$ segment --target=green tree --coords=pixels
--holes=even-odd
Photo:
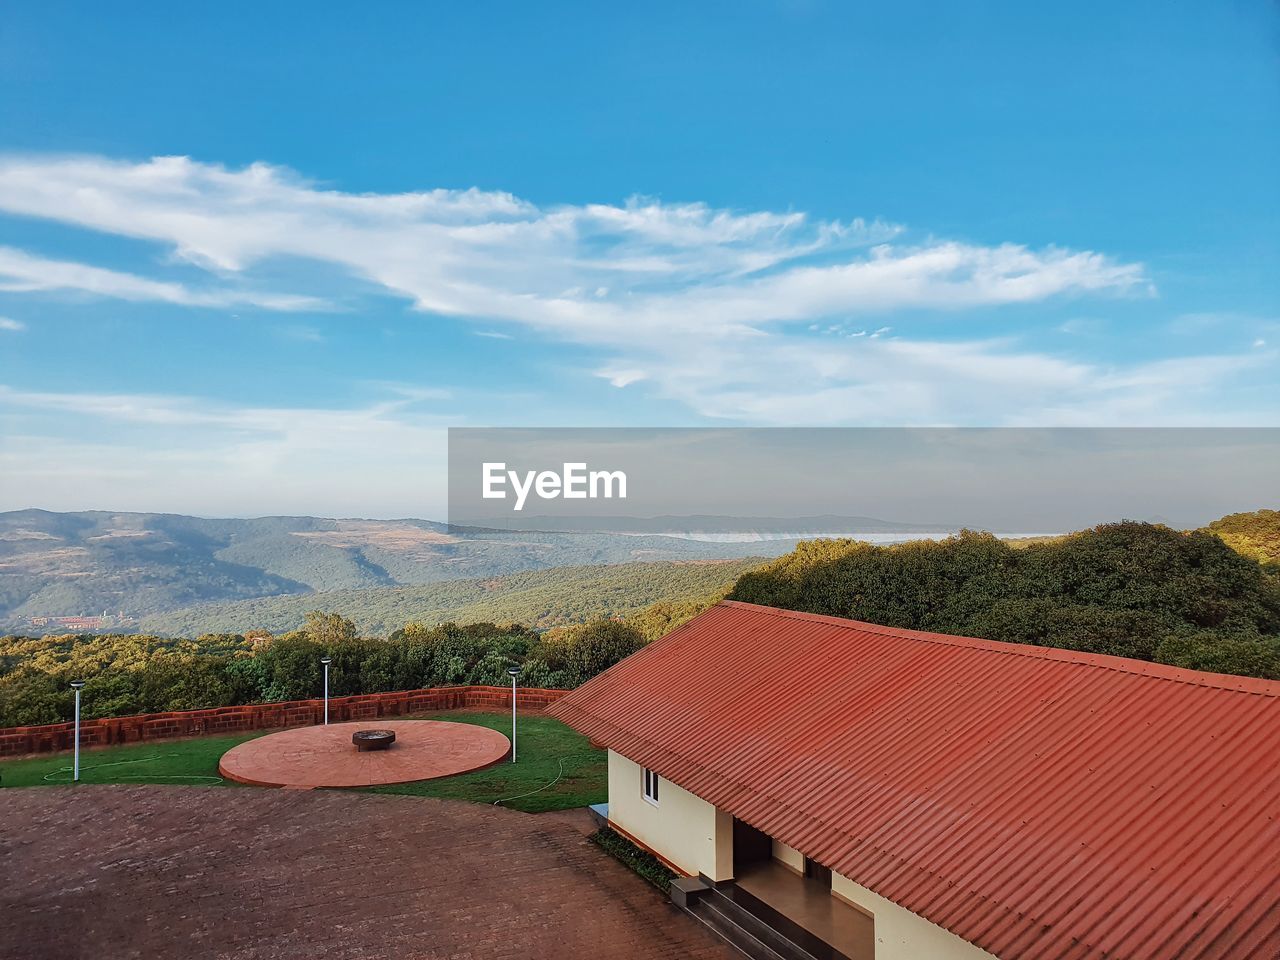
[[[802,543],[794,552],[740,578],[729,596],[734,599],[851,618],[900,627],[1044,645],[1186,665],[1204,663],[1203,669],[1231,669],[1262,676],[1271,676],[1269,639],[1280,633],[1280,585],[1253,560],[1232,550],[1218,536],[1202,531],[1180,532],[1156,525],[1124,521],[1017,548],[988,534],[966,532],[946,540],[879,547],[842,539]]]
[[[326,648],[357,639],[357,630],[355,624],[349,619],[338,613],[326,613],[319,611],[311,611],[306,616],[305,624],[301,629],[316,643]]]
[[[1209,533],[1220,538],[1238,553],[1256,560],[1271,573],[1280,575],[1280,511],[1267,509],[1252,512],[1231,514],[1211,523],[1205,529]]]
[[[599,620],[579,626],[567,628],[544,637],[535,656],[546,663],[546,673],[568,686],[577,686],[638,650],[644,645],[644,637],[633,627],[620,621]]]

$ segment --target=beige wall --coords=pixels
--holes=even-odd
[[[804,873],[804,856],[798,850],[776,840],[772,840],[772,857],[798,873]]]
[[[715,881],[732,879],[732,817],[666,779],[660,781],[659,804],[655,806],[644,799],[642,768],[618,753],[608,751],[609,821],[688,875],[703,874]]]
[[[919,960],[924,957],[933,960],[997,960],[993,955],[837,873],[832,873],[832,891],[846,899],[873,916],[876,947],[875,960]]]
[[[660,804],[655,806],[644,799],[642,767],[610,750],[608,754],[609,821],[687,875],[703,874],[716,881],[733,879],[732,817],[664,778],[660,784]],[[831,890],[873,917],[876,946],[875,960],[996,960],[994,956],[833,871]],[[772,844],[772,857],[799,872],[803,871],[804,858],[800,851],[774,840]]]

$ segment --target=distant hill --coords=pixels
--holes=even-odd
[[[952,525],[889,521],[863,516],[823,515],[784,518],[776,517],[742,517],[719,515],[696,515],[680,516],[665,515],[649,518],[614,516],[585,516],[563,517],[529,516],[519,518],[519,530],[586,532],[591,531],[635,535],[656,535],[698,539],[714,539],[725,537],[748,540],[777,539],[807,539],[818,537],[872,535],[878,536],[898,534],[944,536],[958,532],[959,527]],[[503,518],[480,518],[478,524],[490,527],[501,527]]]
[[[422,520],[341,520],[307,517],[272,517],[252,519],[207,519],[180,515],[100,512],[60,513],[26,510],[0,513],[0,623],[21,627],[26,617],[78,615],[122,611],[129,617],[139,617],[203,603],[341,591],[423,585],[468,578],[491,577],[568,565],[719,559],[761,554],[760,545],[704,542],[662,536],[556,533],[451,532],[444,524]],[[793,542],[779,541],[767,545],[770,556],[792,548]]]
[[[630,616],[658,603],[684,603],[726,590],[739,575],[765,562],[759,557],[744,560],[646,563],[561,567],[494,578],[468,579],[411,587],[339,591],[203,605],[143,618],[137,629],[144,633],[191,637],[212,633],[235,633],[260,627],[278,634],[301,626],[309,610],[337,611],[355,622],[362,635],[384,636],[412,621],[431,626],[446,621],[516,623],[537,628],[560,626],[594,619]]]

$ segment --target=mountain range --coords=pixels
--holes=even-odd
[[[539,630],[597,619],[631,617],[656,604],[679,604],[724,594],[741,574],[765,562],[761,557],[738,560],[707,560],[572,566],[527,571],[500,577],[472,578],[405,587],[353,589],[202,604],[143,617],[135,629],[146,634],[187,637],[264,629],[277,634],[301,627],[309,611],[337,612],[352,620],[362,636],[386,636],[411,621],[430,627],[448,621],[463,623],[519,623]]]
[[[0,624],[27,625],[31,618],[82,616],[106,612],[126,621],[202,604],[317,593],[419,586],[457,580],[497,577],[554,567],[667,561],[680,562],[778,555],[792,549],[795,539],[770,540],[765,550],[759,542],[705,542],[673,536],[461,529],[421,519],[384,520],[271,517],[251,519],[211,519],[180,515],[98,511],[61,513],[38,510],[0,512]]]

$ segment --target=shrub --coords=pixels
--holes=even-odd
[[[591,836],[591,840],[616,859],[632,870],[664,893],[669,891],[671,882],[677,875],[663,864],[654,856],[608,827],[603,827]]]

